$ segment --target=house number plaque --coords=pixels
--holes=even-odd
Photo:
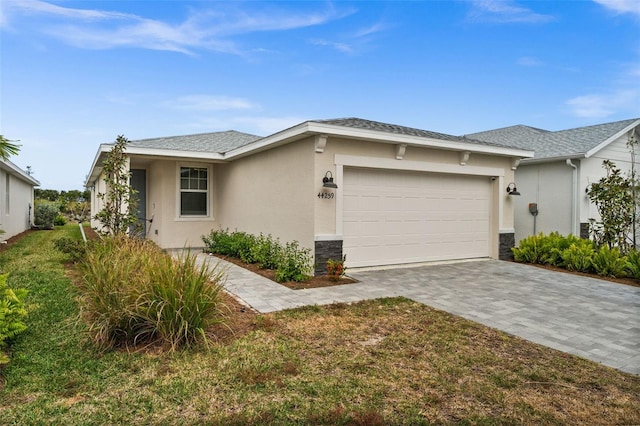
[[[319,192],[317,196],[318,198],[323,199],[334,199],[335,195],[334,193],[330,192]]]

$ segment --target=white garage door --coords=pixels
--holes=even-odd
[[[488,257],[490,253],[490,181],[488,177],[483,177],[357,168],[345,168],[343,183],[343,250],[347,257],[347,266],[355,267],[470,258]]]

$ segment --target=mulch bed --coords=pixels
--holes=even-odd
[[[587,277],[599,279],[621,284],[637,287],[640,287],[640,281],[636,280],[632,278],[617,278],[601,276],[594,274],[580,272],[574,271],[570,271],[564,268],[556,267],[558,266],[535,264],[527,264],[529,265],[549,270]]]
[[[262,276],[288,288],[295,290],[304,289],[327,287],[356,283],[358,282],[357,280],[347,277],[346,276],[337,281],[332,281],[326,275],[313,277],[306,281],[302,282],[278,282],[275,278],[275,270],[261,269],[256,265],[243,262],[239,259],[225,256],[212,255],[228,262],[235,264]]]

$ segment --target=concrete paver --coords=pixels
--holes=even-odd
[[[308,305],[321,305],[342,302],[353,302],[384,297],[402,296],[552,348],[581,356],[624,371],[640,375],[640,287],[627,286],[597,279],[558,272],[516,263],[490,260],[424,266],[396,269],[350,271],[349,275],[360,283],[315,289],[292,290],[230,263],[199,253],[198,260],[216,263],[227,270],[227,290],[259,312],[269,312]]]

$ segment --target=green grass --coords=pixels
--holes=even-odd
[[[79,317],[74,287],[61,264],[66,259],[53,249],[53,239],[76,232],[77,226],[68,225],[52,231],[35,232],[0,255],[0,269],[11,273],[9,284],[29,288],[29,329],[13,346],[13,361],[2,372],[6,382],[0,392],[0,424],[193,424],[231,425],[294,424],[370,425],[383,424],[640,424],[640,378],[519,339],[449,314],[400,298],[324,307],[309,307],[256,317],[254,329],[224,343],[171,352],[128,353],[124,351],[99,352],[94,348]]]

